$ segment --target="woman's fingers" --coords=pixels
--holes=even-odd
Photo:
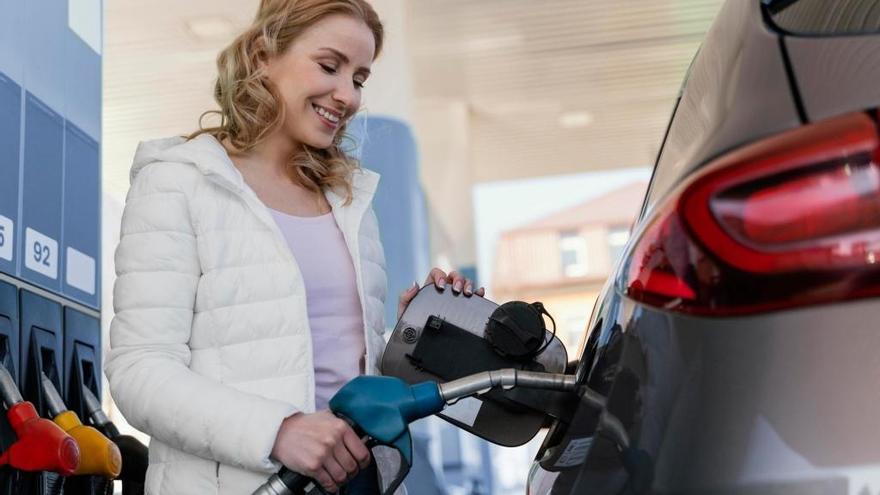
[[[464,294],[467,298],[475,294],[481,297],[485,296],[485,288],[481,287],[475,291],[473,281],[467,278],[457,270],[453,270],[447,274],[442,270],[435,267],[429,273],[425,280],[424,285],[433,283],[439,291],[443,291],[448,284],[452,289],[453,293],[458,294]],[[403,304],[403,297],[408,291],[401,296],[401,305],[398,317],[406,307]]]
[[[370,461],[370,456],[369,451],[361,440],[351,428],[346,425],[345,431],[342,435],[342,437],[334,446],[332,456],[326,458],[323,467],[330,475],[337,489],[353,479],[360,469],[367,467]]]
[[[397,314],[398,320],[414,297],[418,294],[419,288],[418,284],[414,281],[412,285],[405,291],[400,294]]]
[[[330,474],[326,469],[321,468],[315,475],[315,479],[327,492],[334,493],[338,490],[338,485],[334,482],[333,478]]]
[[[432,283],[441,291],[445,289],[447,275],[444,271],[438,268],[433,268],[429,273],[425,280],[424,285],[427,285]]]
[[[324,463],[324,468],[330,475],[334,484],[338,487],[344,485],[350,477],[347,472],[343,467],[335,458],[327,458]]]
[[[481,286],[478,290],[473,290],[473,282],[467,279],[466,279],[463,292],[466,297],[469,297],[473,295],[476,295],[480,297],[485,297],[485,288]]]
[[[463,290],[467,281],[463,275],[459,271],[453,270],[448,274],[447,279],[452,285],[453,292],[457,293],[461,293]]]
[[[357,465],[356,468],[363,469],[369,466],[371,459],[370,451],[353,430],[349,430],[343,437],[343,442],[345,447],[350,454]]]
[[[280,428],[272,452],[272,456],[294,471],[314,479],[328,491],[334,493],[357,473],[365,457],[369,460],[369,452],[348,424],[328,411],[321,411],[311,414],[297,413],[285,419]]]
[[[359,464],[347,447],[343,442],[341,442],[334,447],[333,456],[336,464],[341,468],[343,479],[339,484],[343,484],[352,479],[359,469]]]

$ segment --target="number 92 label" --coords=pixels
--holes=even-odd
[[[37,231],[30,228],[26,228],[25,239],[25,253],[24,251],[25,264],[28,269],[35,271],[53,279],[57,279],[58,273],[58,245],[57,241]]]

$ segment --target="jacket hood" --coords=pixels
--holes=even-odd
[[[133,182],[138,173],[147,165],[156,162],[171,162],[189,164],[194,166],[205,175],[225,183],[240,192],[247,187],[241,174],[233,164],[224,147],[211,135],[203,134],[191,140],[187,140],[181,136],[145,141],[138,144],[130,174],[130,181]],[[353,173],[352,184],[356,199],[365,197],[369,203],[378,185],[379,174],[361,167]],[[327,192],[328,199],[340,201],[342,197],[334,192]]]
[[[134,181],[138,173],[146,166],[155,162],[173,162],[193,165],[204,174],[218,177],[239,189],[243,189],[244,183],[241,175],[232,163],[222,145],[212,136],[204,134],[189,141],[180,136],[141,142],[138,146],[130,173],[130,181]]]

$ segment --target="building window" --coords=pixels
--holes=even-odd
[[[622,254],[627,242],[629,238],[629,228],[625,226],[617,226],[609,228],[607,238],[609,250],[609,257],[612,266],[616,264],[617,261]]]
[[[585,239],[577,231],[561,232],[559,244],[562,272],[565,277],[578,277],[586,275],[587,271],[587,247]]]
[[[564,328],[560,329],[562,330],[560,337],[564,344],[568,349],[570,351],[576,351],[585,332],[587,316],[586,314],[577,314],[573,315],[567,315],[563,322]]]

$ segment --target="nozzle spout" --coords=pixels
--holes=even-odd
[[[19,390],[16,385],[14,380],[5,366],[0,366],[0,393],[7,409],[8,409],[17,404],[23,402],[23,398]]]
[[[43,394],[49,413],[54,417],[67,410],[62,398],[55,387],[54,384],[45,373],[41,371],[41,378]]]
[[[510,389],[516,387],[532,388],[544,390],[567,391],[574,391],[577,385],[575,375],[525,371],[514,369],[503,369],[494,371],[486,371],[448,382],[439,385],[441,395],[446,403],[450,404],[462,398],[486,392],[494,388]]]
[[[104,412],[98,399],[91,390],[87,386],[83,385],[82,387],[83,391],[83,396],[87,411],[94,424],[102,427],[108,425],[110,420]]]

